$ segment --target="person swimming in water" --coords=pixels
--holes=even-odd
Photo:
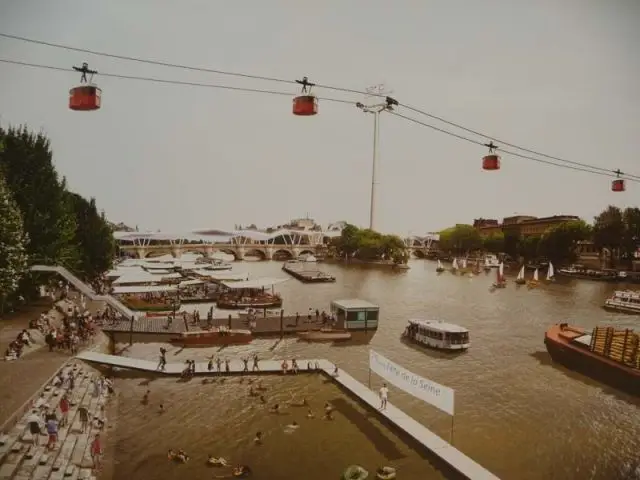
[[[258,431],[255,436],[253,442],[254,440],[254,444],[259,445],[263,444],[262,443],[262,441],[263,435],[261,431]]]
[[[307,418],[310,419],[316,418],[315,417],[314,412],[310,409],[309,409],[307,414]]]
[[[279,404],[276,403],[270,408],[270,412],[273,413],[277,414],[281,411],[280,410]]]

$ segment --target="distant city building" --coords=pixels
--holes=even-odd
[[[475,219],[473,225],[479,232],[481,236],[488,236],[495,233],[502,232],[508,234],[515,234],[525,237],[537,235],[541,235],[547,230],[552,227],[566,222],[579,220],[579,216],[567,215],[558,215],[538,218],[534,216],[520,215],[503,218],[501,225],[496,219]]]

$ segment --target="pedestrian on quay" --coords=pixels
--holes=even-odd
[[[259,359],[257,354],[254,354],[253,357],[253,366],[252,370],[254,371],[258,371],[260,370],[259,365]]]
[[[379,395],[381,402],[380,410],[382,410],[386,409],[388,400],[388,388],[386,383],[383,383],[383,386],[381,387],[379,391]]]
[[[242,359],[243,363],[243,372],[249,372],[249,369],[248,364],[249,360],[248,358],[244,358]]]
[[[64,394],[61,399],[59,405],[59,406],[61,413],[61,419],[60,426],[63,427],[67,424],[68,418],[68,414],[70,406],[68,398],[66,394]]]

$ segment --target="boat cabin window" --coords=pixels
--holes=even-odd
[[[445,332],[445,340],[452,344],[464,344],[469,343],[469,332]]]

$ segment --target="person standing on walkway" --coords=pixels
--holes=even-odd
[[[60,410],[61,414],[61,419],[60,426],[63,427],[67,424],[68,418],[68,414],[70,406],[69,401],[66,394],[64,394],[61,399],[59,405]]]
[[[161,347],[160,350],[160,356],[158,365],[156,370],[164,371],[166,366],[166,351],[165,349]]]
[[[92,440],[90,451],[91,449],[91,456],[93,463],[93,469],[96,470],[101,468],[101,462],[102,448],[99,434],[96,434],[93,441]]]
[[[254,354],[253,357],[253,366],[252,370],[254,371],[258,371],[260,370],[259,365],[259,358],[257,354]]]
[[[54,418],[50,418],[47,422],[46,426],[49,437],[47,447],[49,450],[53,450],[56,446],[58,438],[58,422]]]
[[[382,410],[386,409],[388,400],[388,391],[387,384],[383,382],[383,386],[380,388],[379,393],[380,398],[381,402],[380,410]]]

